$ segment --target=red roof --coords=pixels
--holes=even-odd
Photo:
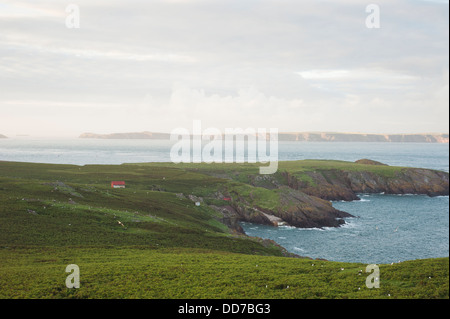
[[[113,181],[112,180],[111,185],[125,185],[125,182],[123,181]]]
[[[224,197],[223,200],[230,201],[231,201],[231,198],[229,197]]]

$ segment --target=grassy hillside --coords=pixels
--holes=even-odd
[[[287,257],[288,253],[271,241],[248,237],[236,233],[223,224],[223,216],[209,205],[219,207],[229,204],[217,194],[237,194],[251,204],[269,208],[279,205],[280,190],[260,186],[267,182],[262,178],[258,186],[253,185],[251,173],[258,170],[257,165],[178,165],[158,163],[139,165],[94,165],[82,166],[0,162],[0,298],[448,298],[448,258],[411,261],[392,265],[381,265],[381,289],[369,289],[365,287],[365,265]],[[69,264],[78,264],[81,274],[81,289],[67,289],[65,285],[65,267]],[[310,165],[332,165],[336,162],[279,163],[282,169],[301,171]],[[128,184],[126,189],[110,189],[111,180],[124,180]],[[200,207],[194,204],[201,197]],[[204,170],[214,170],[207,175]]]
[[[157,249],[129,247],[109,248],[89,248],[83,247],[8,249],[4,248],[0,250],[1,261],[0,298],[175,298],[275,298],[279,299],[290,298],[448,298],[448,258],[440,259],[410,261],[392,265],[380,265],[380,288],[368,289],[365,285],[366,276],[365,269],[366,265],[280,257],[248,255],[206,250],[180,248],[164,249]],[[80,268],[80,289],[67,289],[64,284],[67,274],[64,268],[69,264],[77,264]]]
[[[191,199],[178,196],[179,192],[189,193],[196,185],[203,190],[206,185],[214,189],[220,182],[213,178],[176,169],[144,169],[134,166],[77,166],[15,163],[1,163],[0,178],[1,225],[0,244],[5,245],[19,245],[72,246],[77,245],[113,246],[142,245],[149,247],[183,247],[215,249],[242,253],[281,254],[278,247],[266,247],[257,241],[240,236],[232,235],[226,226],[219,222],[220,216],[212,209],[204,205],[197,207]],[[110,180],[127,180],[127,189],[110,189]]]

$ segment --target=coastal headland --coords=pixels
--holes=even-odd
[[[358,193],[425,194],[429,196],[449,195],[449,173],[419,168],[393,167],[368,160],[353,162],[314,160],[279,162],[279,171],[272,175],[258,175],[258,164],[203,164],[146,163],[115,165],[73,165],[0,162],[0,298],[388,298],[448,298],[448,258],[407,261],[390,265],[380,265],[383,281],[380,289],[366,289],[361,271],[366,265],[312,259],[292,254],[273,241],[244,235],[239,223],[243,221],[276,226],[289,225],[296,227],[340,227],[351,214],[334,209],[330,200],[358,200]],[[65,276],[64,269],[69,264],[79,265],[82,276],[80,289],[67,289],[64,284]],[[111,188],[111,181],[125,181],[125,188]]]

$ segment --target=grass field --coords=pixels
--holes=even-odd
[[[259,168],[255,165],[232,164],[223,166],[181,165],[158,163],[139,165],[96,165],[80,166],[0,162],[0,298],[259,298],[449,298],[449,258],[408,261],[391,265],[380,265],[380,288],[367,289],[365,282],[368,275],[365,271],[366,265],[287,257],[285,251],[272,242],[233,233],[221,221],[221,215],[207,205],[208,200],[217,205],[226,204],[213,194],[235,192],[249,201],[270,207],[278,204],[276,191],[247,184],[247,178]],[[280,169],[298,172],[328,166],[334,167],[341,165],[347,169],[362,169],[346,162],[304,161],[280,164]],[[81,288],[69,290],[65,285],[65,266],[76,263],[80,268]],[[126,180],[126,189],[110,189],[111,180]],[[189,196],[201,196],[206,199],[198,207]],[[396,170],[401,168],[371,167],[369,169]],[[215,174],[204,175],[203,170],[215,170]]]
[[[391,265],[380,265],[380,288],[368,289],[365,284],[366,276],[365,269],[366,265],[281,257],[248,255],[198,249],[177,248],[165,249],[151,249],[144,247],[109,247],[100,248],[72,247],[56,248],[34,248],[8,249],[4,248],[0,251],[1,261],[0,298],[7,298],[183,298],[234,298],[281,299],[290,298],[448,298],[448,259],[420,260]],[[77,264],[80,269],[80,289],[66,289],[65,284],[66,274],[65,267],[69,264]]]

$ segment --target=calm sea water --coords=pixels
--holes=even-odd
[[[8,139],[0,139],[0,160],[11,161],[83,165],[88,164],[113,164],[147,162],[170,162],[170,150],[173,143],[169,141],[153,140],[112,140],[90,139],[44,139],[22,138],[10,138]],[[308,142],[280,142],[278,156],[280,161],[310,159],[332,159],[348,161],[353,161],[364,158],[368,158],[391,165],[410,166],[436,169],[448,171],[449,161],[449,144],[393,143],[352,143],[338,142],[334,143]]]
[[[242,223],[244,229],[248,235],[272,239],[290,251],[299,255],[336,261],[357,262],[372,264],[397,262],[406,260],[449,256],[449,196],[444,196],[433,198],[426,196],[362,195],[362,200],[348,203],[336,202],[332,205],[338,209],[346,211],[357,217],[346,219],[347,224],[339,228],[309,229],[301,229],[283,226],[278,228],[247,223]]]
[[[445,196],[432,198],[424,196],[361,195],[362,201],[346,202],[334,202],[332,206],[358,217],[346,219],[347,224],[339,228],[309,229],[298,229],[291,227],[273,227],[242,223],[247,235],[273,239],[290,251],[300,255],[331,260],[370,263],[388,263],[414,259],[449,256],[449,197]],[[53,139],[12,138],[0,140],[0,160],[10,161],[71,164],[79,165],[92,164],[113,164],[147,162],[170,162],[170,150],[172,145],[171,141],[139,140]],[[449,171],[449,144],[386,143],[321,143],[279,142],[279,160],[330,159],[353,161],[363,158],[367,158],[393,165],[428,168]]]

